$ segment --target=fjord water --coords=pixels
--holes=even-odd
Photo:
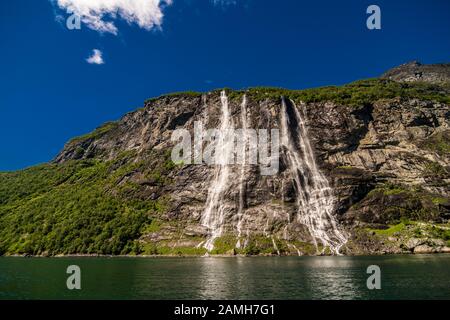
[[[450,299],[450,255],[435,255],[378,256],[362,257],[330,256],[304,257],[222,257],[172,258],[28,258],[4,257],[0,258],[0,299]],[[78,265],[81,269],[81,290],[66,290],[66,268],[70,265]],[[369,265],[378,265],[381,269],[381,290],[368,290],[366,286],[367,277],[366,270]]]

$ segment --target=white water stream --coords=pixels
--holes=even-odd
[[[208,229],[210,233],[209,237],[203,245],[208,251],[214,250],[214,242],[223,232],[224,221],[226,214],[226,206],[223,200],[225,191],[229,185],[229,181],[231,169],[229,165],[231,157],[233,156],[234,140],[227,137],[226,132],[233,128],[233,122],[230,113],[227,97],[225,91],[221,91],[221,102],[222,112],[219,138],[215,146],[216,168],[215,168],[213,181],[209,189],[206,205],[201,222]]]
[[[286,103],[283,97],[282,101],[281,122],[281,144],[285,147],[287,162],[291,176],[295,183],[296,198],[296,202],[298,210],[297,219],[307,227],[313,239],[316,248],[318,248],[318,240],[322,245],[322,254],[327,246],[333,254],[338,254],[341,247],[345,244],[347,240],[344,234],[338,229],[336,221],[332,214],[335,202],[331,189],[326,178],[318,169],[310,143],[304,120],[294,103],[292,100],[291,121],[288,112]]]
[[[247,153],[248,136],[246,130],[248,126],[247,121],[247,98],[244,94],[243,100],[241,104],[241,123],[243,135],[243,144],[241,147],[242,161],[240,174],[239,189],[239,195],[238,218],[237,228],[238,234],[238,240],[235,248],[240,248],[241,246],[242,225],[243,221],[244,197],[246,191],[245,184]]]
[[[283,97],[281,115],[281,144],[285,152],[290,178],[295,182],[297,213],[296,217],[298,222],[305,224],[318,251],[320,241],[322,248],[322,254],[328,247],[332,254],[339,254],[339,250],[347,241],[346,237],[338,228],[333,212],[335,201],[332,191],[325,176],[318,169],[310,143],[304,119],[292,100],[290,113]],[[224,133],[235,128],[230,113],[227,94],[222,90],[221,95],[221,113],[219,136],[215,147],[216,165],[201,222],[209,230],[209,237],[202,245],[209,251],[214,250],[214,241],[222,235],[228,209],[224,198],[230,184],[232,168],[229,164],[233,162],[231,158],[234,154],[234,140]],[[243,158],[240,169],[239,178],[239,201],[237,209],[237,225],[238,239],[237,248],[241,247],[240,239],[242,233],[243,215],[245,192],[246,165],[248,138],[245,131],[248,127],[247,118],[247,99],[245,95],[241,105],[241,123],[244,135],[242,150]],[[278,251],[275,241],[271,236],[274,247]]]

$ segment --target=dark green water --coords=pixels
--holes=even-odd
[[[356,257],[298,257],[210,258],[5,258],[0,258],[0,299],[439,299],[450,299],[450,255],[412,255],[406,256]],[[66,267],[75,264],[81,268],[81,290],[70,291],[66,287]],[[366,270],[369,265],[378,265],[381,269],[381,290],[368,290],[366,286],[367,275]]]

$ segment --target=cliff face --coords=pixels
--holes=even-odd
[[[450,235],[448,221],[450,216],[449,187],[450,116],[448,83],[435,84],[433,74],[433,83],[401,83],[389,80],[360,81],[346,86],[299,91],[268,88],[258,88],[241,91],[225,90],[226,98],[217,91],[204,94],[190,93],[176,94],[149,100],[142,109],[128,114],[118,121],[104,125],[92,133],[70,141],[55,159],[53,166],[62,167],[78,163],[107,163],[105,178],[115,176],[102,185],[101,190],[106,196],[133,203],[155,203],[155,209],[139,211],[148,218],[128,240],[140,248],[135,253],[156,254],[189,254],[220,253],[273,254],[360,253],[449,251]],[[279,173],[274,175],[262,175],[260,165],[232,164],[225,174],[218,165],[196,164],[174,164],[169,157],[174,144],[170,139],[175,129],[186,129],[193,135],[195,122],[201,121],[205,128],[220,128],[224,120],[224,107],[229,113],[228,121],[233,128],[280,129],[281,139]],[[110,253],[81,246],[61,253]],[[396,70],[386,73],[385,78],[405,80]],[[428,72],[422,72],[422,80],[428,80]],[[225,185],[218,186],[219,179],[226,179]],[[70,177],[57,185],[70,183]],[[44,248],[31,253],[49,252]],[[15,251],[5,245],[4,252]],[[50,254],[59,253],[52,248]]]
[[[371,103],[342,103],[331,101],[303,102],[301,94],[291,93],[286,105],[292,137],[296,135],[296,123],[289,109],[297,108],[303,115],[316,162],[333,190],[333,213],[348,240],[342,250],[349,253],[370,250],[359,243],[357,232],[371,228],[383,230],[404,220],[446,222],[449,216],[449,104],[426,99],[426,94],[404,95],[401,87],[399,97],[374,99]],[[232,165],[220,202],[213,210],[223,210],[217,246],[233,249],[236,242],[245,241],[247,246],[254,246],[262,250],[309,253],[313,252],[311,231],[299,217],[308,209],[299,208],[297,189],[306,187],[297,185],[288,164],[288,156],[282,149],[279,175],[263,176],[258,165]],[[220,128],[223,107],[219,91],[206,94],[184,94],[169,96],[147,102],[144,108],[126,116],[101,135],[70,142],[54,161],[60,164],[71,159],[92,158],[111,160],[123,152],[134,152],[133,161],[143,161],[153,151],[170,152],[174,145],[170,138],[174,130],[182,128],[194,133],[194,122],[201,121],[205,128]],[[211,234],[211,227],[202,223],[210,188],[216,188],[214,178],[217,173],[216,165],[193,165],[174,166],[168,175],[168,183],[160,185],[154,183],[139,170],[129,173],[120,183],[131,182],[137,184],[139,197],[154,199],[165,197],[167,209],[159,218],[159,230],[142,235],[141,241],[172,247],[201,245]],[[228,92],[228,108],[235,128],[243,128],[242,112],[246,112],[245,119],[249,128],[280,128],[283,115],[282,96],[285,92],[262,88],[241,92]],[[364,89],[373,86],[387,87],[390,82],[362,83],[353,94],[371,94]],[[372,250],[401,250],[401,239],[391,239],[390,247]],[[244,95],[247,99],[246,110],[241,109]],[[318,239],[319,253],[322,248]]]

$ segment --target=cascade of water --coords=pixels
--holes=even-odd
[[[241,246],[242,223],[244,203],[244,196],[246,191],[245,186],[246,161],[247,155],[247,145],[248,141],[247,126],[248,128],[247,121],[247,98],[245,94],[241,106],[241,121],[243,137],[242,141],[243,141],[241,148],[242,159],[240,175],[239,193],[238,218],[237,228],[238,236],[238,240],[236,244],[236,248],[240,248]]]
[[[302,254],[298,248],[293,244],[294,245],[292,245],[295,250],[297,251],[297,255],[300,256],[302,256]]]
[[[303,118],[292,100],[292,107],[291,118],[297,123],[291,123],[284,96],[282,100],[281,124],[282,136],[281,143],[284,148],[287,162],[295,187],[298,212],[297,219],[307,227],[313,239],[316,248],[318,248],[317,240],[319,240],[323,246],[322,254],[327,246],[333,254],[339,254],[340,249],[347,241],[346,237],[337,227],[336,220],[332,214],[334,207],[335,200],[326,178],[318,169],[310,143]],[[294,134],[289,130],[294,130]]]
[[[222,108],[221,123],[219,131],[219,138],[216,142],[215,146],[216,168],[215,168],[213,181],[209,190],[205,209],[203,213],[201,222],[210,232],[209,239],[202,245],[209,251],[214,250],[214,242],[222,233],[226,211],[226,207],[223,198],[229,184],[230,170],[231,157],[233,157],[234,139],[229,137],[226,133],[233,128],[233,122],[229,111],[228,102],[228,98],[225,91],[221,91],[221,106]]]
[[[271,236],[271,240],[273,245],[274,250],[276,251],[279,256],[280,256],[280,252],[276,243],[273,237],[274,236]]]

